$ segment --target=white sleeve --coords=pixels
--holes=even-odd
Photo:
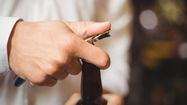
[[[12,17],[0,17],[0,75],[1,75],[7,72],[8,71],[9,71],[8,57],[7,54],[7,43],[9,38],[9,34],[10,35],[15,24],[19,19],[20,18]]]

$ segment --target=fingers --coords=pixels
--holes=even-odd
[[[65,22],[72,30],[74,33],[80,36],[84,36],[86,35],[91,36],[99,34],[104,32],[108,30],[110,30],[111,26],[111,23],[109,22]]]
[[[52,87],[53,86],[57,83],[57,79],[52,77],[48,77],[42,84],[38,84],[41,86],[48,86]]]
[[[76,104],[80,99],[81,97],[79,93],[74,93],[65,104],[66,105],[76,105]]]
[[[67,72],[73,75],[77,75],[76,74],[80,73],[80,72],[82,68],[81,69],[81,64],[79,60],[80,59],[75,59],[77,58],[73,59],[69,65],[68,64]]]
[[[108,68],[110,64],[110,60],[108,54],[104,51],[101,49],[90,44],[79,38],[75,38],[77,39],[74,39],[74,44],[76,44],[73,48],[76,46],[75,57],[81,58],[93,64],[102,69],[104,69]],[[76,37],[77,33],[79,36],[83,36],[88,35],[88,37],[91,36],[104,32],[110,29],[111,25],[111,23],[109,22],[97,23],[99,22],[65,22],[73,31],[75,33],[71,33],[74,34]]]
[[[93,64],[102,69],[105,69],[109,67],[110,63],[110,59],[107,53],[101,49],[93,45],[88,43],[83,40],[79,39],[81,43],[78,45],[77,46],[77,51],[75,52],[75,56],[78,56],[76,57],[81,58],[87,61],[88,62]]]
[[[65,68],[65,70],[63,69],[59,69],[58,72],[54,73],[56,74],[51,75],[52,77],[58,80],[62,80],[66,78],[68,75],[69,74]]]

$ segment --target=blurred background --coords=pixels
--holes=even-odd
[[[133,34],[130,52],[130,58],[129,62],[131,67],[130,89],[129,95],[125,99],[125,105],[187,105],[187,1],[185,0],[131,0],[134,8]]]

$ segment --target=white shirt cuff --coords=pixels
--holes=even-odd
[[[0,17],[0,31],[1,29],[0,34],[0,75],[1,75],[7,72],[8,71],[9,71],[8,57],[7,52],[7,45],[9,37],[15,24],[19,19],[20,21],[20,18],[12,17]]]

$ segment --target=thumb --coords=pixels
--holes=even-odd
[[[88,37],[91,36],[99,34],[104,32],[108,30],[110,30],[111,26],[111,23],[109,22],[65,22],[72,31],[76,34],[82,37],[87,35]]]

